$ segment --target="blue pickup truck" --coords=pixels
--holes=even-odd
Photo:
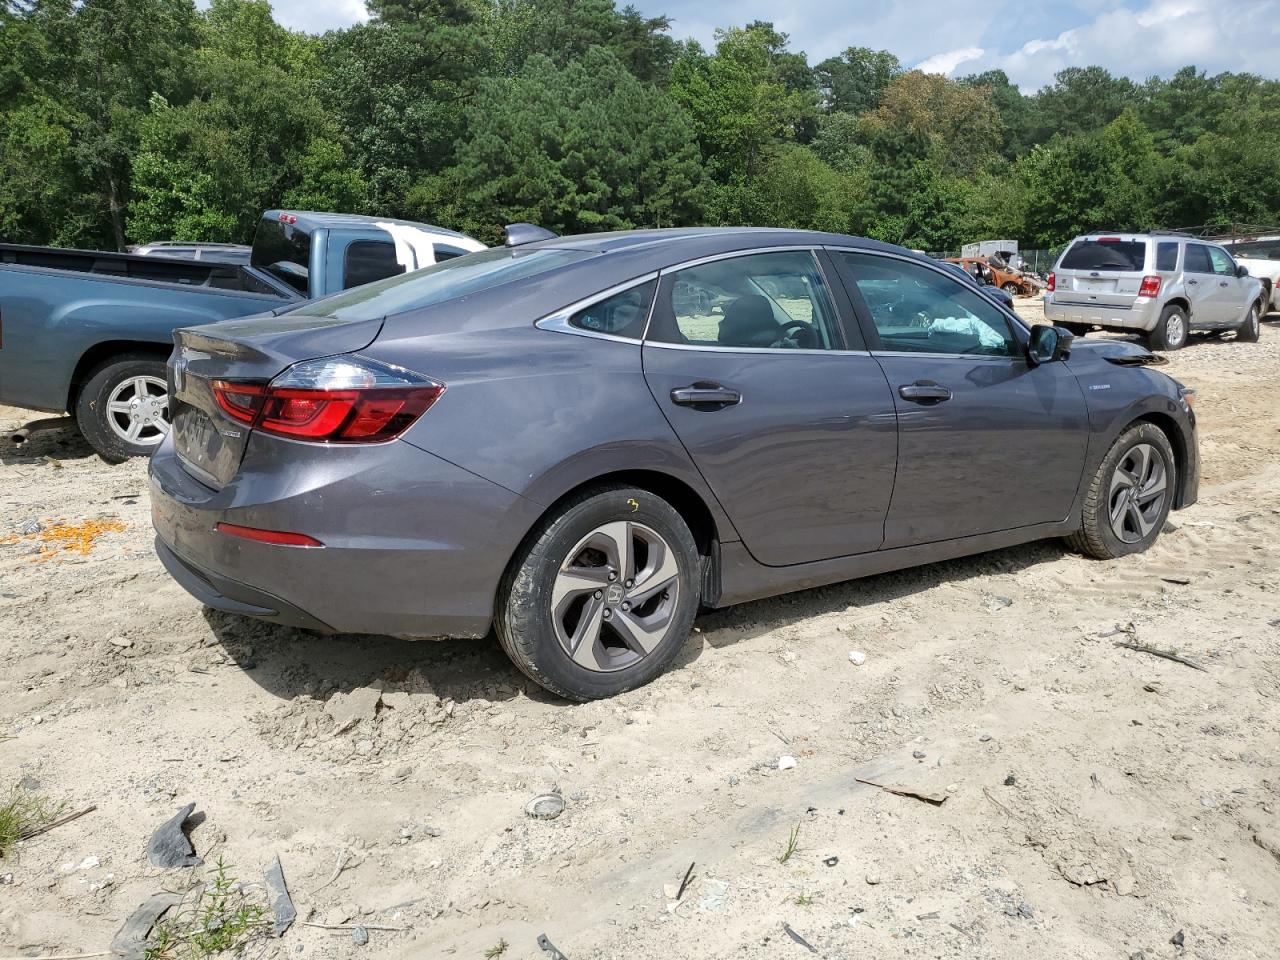
[[[72,415],[89,444],[109,462],[149,454],[167,431],[165,364],[172,347],[172,330],[258,313],[288,310],[300,302],[486,248],[466,235],[425,224],[350,215],[272,209],[259,222],[248,264],[0,244],[0,404]]]

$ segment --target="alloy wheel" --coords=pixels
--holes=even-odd
[[[1186,325],[1181,315],[1177,313],[1171,313],[1166,321],[1165,332],[1165,341],[1172,350],[1180,346],[1186,337]]]
[[[1160,519],[1168,492],[1168,476],[1163,456],[1150,444],[1140,443],[1131,448],[1118,463],[1112,475],[1109,498],[1109,517],[1113,533],[1124,543],[1136,543],[1146,538]]]
[[[134,376],[121,382],[111,392],[106,403],[106,421],[113,432],[128,443],[146,446],[158,445],[168,431],[169,425],[165,418],[168,399],[166,383],[163,379],[151,376]]]
[[[654,651],[667,637],[677,608],[681,573],[676,553],[662,536],[646,525],[630,521],[614,521],[597,527],[578,542],[557,572],[552,590],[551,613],[556,636],[567,654],[582,668],[599,672],[610,672],[630,667]]]

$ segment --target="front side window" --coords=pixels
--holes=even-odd
[[[1202,244],[1187,244],[1184,257],[1184,272],[1200,274],[1212,274],[1213,270],[1209,254],[1209,248]]]
[[[813,252],[800,250],[751,254],[713,261],[674,272],[671,283],[664,285],[672,322],[657,323],[650,338],[661,341],[705,346],[747,349],[796,349],[825,350],[840,349],[838,322],[833,302]]]
[[[1020,346],[1006,317],[995,307],[962,283],[940,272],[913,262],[861,253],[839,253],[838,257],[846,267],[867,308],[885,351],[930,353],[966,356],[1021,356]]]
[[[400,274],[405,272],[405,266],[396,259],[395,243],[383,241],[353,241],[347,248],[344,259],[343,289],[346,289]]]
[[[1235,276],[1235,265],[1228,254],[1223,250],[1217,247],[1207,247],[1214,274],[1225,276]]]
[[[1156,267],[1157,271],[1171,272],[1175,270],[1177,265],[1178,246],[1177,242],[1161,242],[1157,244]]]
[[[569,325],[585,331],[638,340],[643,336],[650,308],[658,281],[652,280],[623,291],[576,312],[569,317]]]

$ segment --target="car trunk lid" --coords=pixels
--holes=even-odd
[[[354,352],[374,342],[383,320],[346,321],[287,313],[242,319],[175,331],[175,350],[169,363],[171,429],[176,453],[185,470],[205,485],[218,490],[235,476],[248,443],[252,428],[225,413],[216,400],[213,385],[216,380],[268,382],[296,362]]]

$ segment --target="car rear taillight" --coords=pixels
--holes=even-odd
[[[269,383],[219,380],[211,384],[218,407],[231,418],[266,433],[302,440],[332,443],[366,443],[387,441],[399,436],[437,401],[446,385],[409,371],[359,357],[335,357],[298,363]]]
[[[1056,289],[1056,275],[1054,272],[1050,272],[1047,279],[1046,288],[1046,292],[1054,292]]]
[[[1154,275],[1143,276],[1139,290],[1139,297],[1153,298],[1158,296],[1161,287],[1162,281],[1161,277]]]

